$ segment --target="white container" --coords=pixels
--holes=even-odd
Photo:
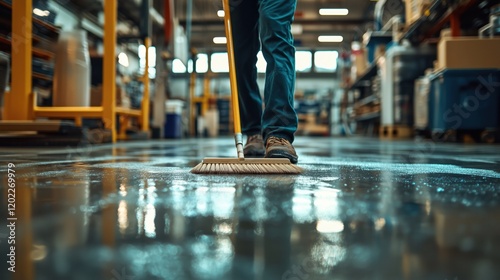
[[[183,110],[184,104],[184,102],[180,100],[169,100],[165,102],[167,115],[168,114],[174,114],[181,115]]]
[[[56,49],[54,82],[53,91],[53,106],[82,106],[86,107],[90,105],[91,70],[86,31],[79,30],[73,31],[61,31]]]
[[[219,128],[219,111],[215,109],[210,109],[206,111],[205,116],[206,124],[208,132],[209,137],[216,137],[218,136]]]

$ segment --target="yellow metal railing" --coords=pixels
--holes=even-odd
[[[112,132],[112,141],[116,142],[117,138],[126,138],[124,127],[120,136],[116,130],[116,115],[126,120],[122,122],[127,125],[129,117],[138,118],[141,126],[141,130],[145,132],[149,131],[149,75],[148,70],[149,48],[151,44],[150,38],[146,38],[144,42],[146,49],[146,61],[145,72],[142,80],[144,84],[144,92],[140,111],[116,106],[116,50],[117,0],[104,0],[104,12],[105,16],[104,31],[103,99],[102,106],[92,107],[37,107],[32,89],[32,0],[23,1],[13,1],[12,10],[12,32],[13,36],[12,45],[12,84],[10,92],[5,94],[3,120],[33,120],[37,117],[58,118],[71,118],[75,120],[75,124],[81,126],[83,118],[102,118],[106,128]]]

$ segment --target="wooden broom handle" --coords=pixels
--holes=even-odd
[[[231,92],[231,103],[233,114],[234,134],[241,134],[241,125],[238,98],[238,91],[236,75],[236,69],[234,59],[234,49],[232,32],[232,28],[230,16],[230,11],[229,0],[223,0],[224,20],[226,37],[227,41],[227,47],[229,67],[229,72]]]

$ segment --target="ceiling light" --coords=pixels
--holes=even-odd
[[[343,41],[343,37],[339,35],[321,35],[323,36],[319,36],[318,39],[319,42],[341,42]]]
[[[321,15],[328,16],[344,16],[348,14],[348,9],[344,8],[324,8],[319,10],[319,14]]]
[[[214,43],[217,44],[226,44],[227,42],[227,41],[226,37],[214,37],[213,40]]]
[[[223,18],[225,14],[224,10],[218,10],[217,12],[217,16],[222,18],[222,16]]]
[[[316,229],[318,232],[325,233],[339,233],[343,231],[344,229],[344,225],[342,221],[336,220],[331,221],[325,220],[319,220],[316,225]]]
[[[33,11],[34,14],[38,16],[42,16],[43,17],[48,16],[50,15],[50,11],[46,10],[42,10],[38,8],[35,8]]]

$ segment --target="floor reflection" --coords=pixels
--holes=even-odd
[[[497,172],[499,163],[478,147],[469,151],[469,158],[463,162],[450,157],[451,152],[443,148],[443,154],[421,155],[410,160],[400,155],[411,149],[411,144],[396,144],[390,147],[383,143],[360,144],[319,142],[315,149],[304,143],[298,146],[306,173],[295,176],[202,176],[190,174],[189,169],[197,162],[197,158],[178,156],[174,141],[141,146],[96,149],[69,160],[65,154],[45,154],[42,161],[35,162],[36,155],[20,156],[17,169],[18,221],[18,273],[0,272],[0,279],[260,279],[500,279],[500,245],[500,176]],[[0,261],[6,264],[8,245],[6,239],[7,206],[2,202],[0,217]],[[2,201],[6,200],[6,171],[0,174]],[[206,144],[221,152],[226,142],[211,141]],[[192,154],[203,154],[204,144],[199,144]]]

